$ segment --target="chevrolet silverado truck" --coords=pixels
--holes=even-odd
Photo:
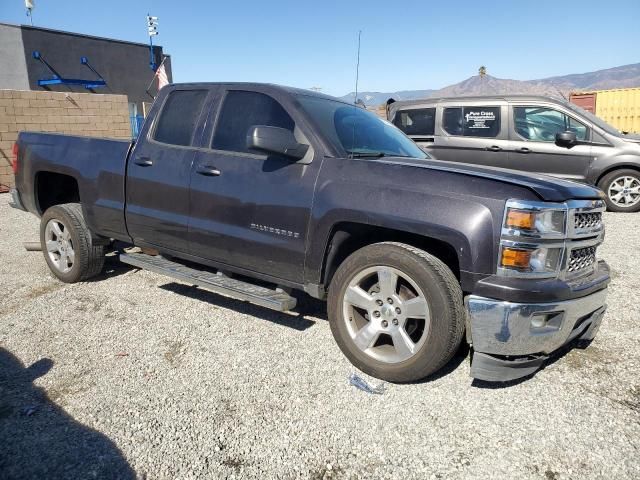
[[[471,345],[471,377],[488,381],[509,381],[533,374],[553,352],[577,339],[593,340],[602,320],[609,277],[608,265],[596,256],[604,236],[602,191],[590,186],[539,175],[532,176],[510,170],[432,160],[394,125],[361,108],[318,93],[272,85],[233,83],[199,83],[168,86],[161,90],[136,142],[51,134],[22,132],[15,146],[13,205],[40,217],[40,239],[44,258],[53,274],[63,282],[80,282],[101,273],[106,253],[115,240],[155,251],[160,255],[121,252],[120,261],[225,295],[281,311],[296,307],[293,288],[327,301],[330,329],[341,350],[356,367],[373,376],[392,382],[413,382],[439,371],[452,357],[464,339]]]

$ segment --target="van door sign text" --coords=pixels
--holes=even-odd
[[[472,129],[487,129],[492,127],[486,123],[489,122],[494,122],[496,118],[495,112],[489,111],[485,111],[481,110],[479,111],[470,111],[465,114],[466,127]]]

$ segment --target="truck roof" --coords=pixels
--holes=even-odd
[[[215,86],[235,87],[239,87],[247,89],[258,88],[265,90],[270,90],[283,92],[291,95],[300,96],[298,95],[311,96],[336,101],[350,105],[353,105],[338,98],[325,94],[310,90],[276,84],[255,82],[190,82],[188,83],[175,83],[170,85],[171,87],[178,88],[182,86],[207,88]]]
[[[495,95],[465,96],[437,97],[421,99],[398,101],[392,102],[395,108],[406,105],[413,105],[430,104],[444,102],[471,101],[491,101],[500,100],[508,102],[517,101],[542,101],[563,104],[567,104],[566,100],[557,97],[551,96],[524,94],[510,94],[506,95]]]

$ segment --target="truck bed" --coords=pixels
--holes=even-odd
[[[125,197],[125,177],[127,157],[132,141],[47,133],[21,132],[18,138],[19,159],[16,177],[16,186],[21,196],[22,203],[27,210],[39,216],[47,207],[47,199],[45,195],[39,195],[39,188],[46,184],[47,188],[41,192],[49,192],[56,180],[56,174],[67,175],[75,179],[88,225],[93,232],[107,237],[126,239],[127,235],[124,215]],[[73,187],[65,184],[66,190]]]

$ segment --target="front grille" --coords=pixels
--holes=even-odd
[[[574,219],[574,228],[577,230],[581,230],[585,229],[592,230],[596,230],[600,228],[602,221],[602,212],[586,212],[584,213],[576,213]]]
[[[567,271],[570,274],[575,274],[593,266],[596,261],[596,246],[591,246],[587,247],[572,250],[570,256]]]

